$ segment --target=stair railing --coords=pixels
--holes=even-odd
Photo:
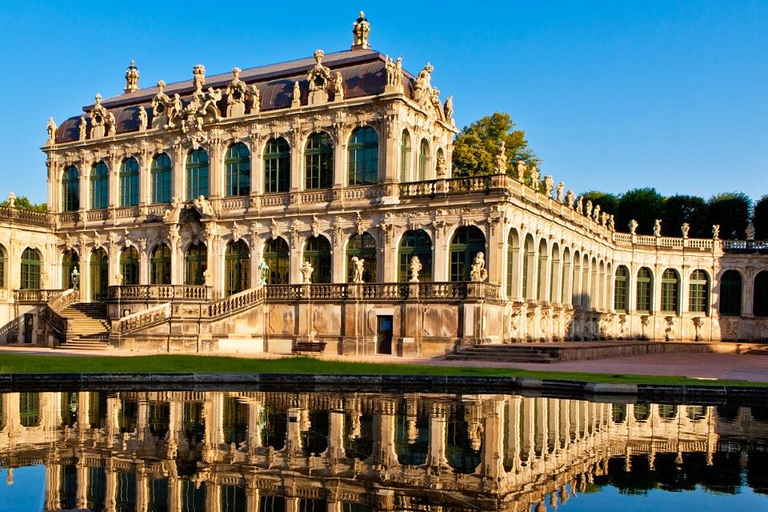
[[[61,314],[65,308],[79,300],[79,290],[73,289],[67,289],[62,293],[57,295],[43,305],[41,312],[41,317],[51,328],[59,336],[66,336],[67,328],[67,319]]]
[[[171,303],[167,302],[123,317],[113,322],[112,327],[112,332],[120,335],[124,335],[151,326],[165,322],[171,317],[172,313]]]

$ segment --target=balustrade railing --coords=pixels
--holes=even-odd
[[[285,206],[290,204],[290,195],[287,193],[269,193],[261,196],[261,206],[266,207]]]
[[[446,282],[424,282],[420,283],[369,283],[355,284],[351,283],[303,285],[299,284],[283,285],[266,285],[265,301],[295,301],[300,299],[307,300],[330,301],[363,300],[402,300],[413,298],[412,291],[415,285],[419,299],[434,300],[463,300],[469,297],[490,300],[500,300],[500,289],[498,285],[488,283]],[[476,291],[471,296],[468,292],[468,286],[472,286]]]
[[[210,297],[210,287],[203,285],[123,285],[119,286],[110,286],[108,290],[108,300],[134,301],[164,300],[207,301]]]
[[[50,226],[52,223],[52,216],[46,212],[40,212],[24,209],[5,206],[0,208],[0,221],[17,222],[42,226]]]
[[[62,294],[66,290],[56,289],[49,290],[43,289],[33,290],[26,289],[22,290],[14,290],[14,302],[21,304],[41,304],[46,303]]]
[[[97,210],[91,210],[87,211],[86,215],[88,221],[102,221],[108,219],[108,210],[104,209],[99,209]]]
[[[221,200],[222,209],[226,211],[235,210],[242,210],[248,207],[249,203],[249,197],[245,196],[239,196],[237,197],[228,197]]]
[[[112,324],[112,331],[121,335],[136,331],[150,326],[165,322],[171,317],[172,313],[171,303],[167,302],[150,308],[121,318]]]
[[[252,307],[264,301],[266,293],[263,287],[253,289],[249,289],[212,303],[208,305],[208,316],[211,318],[226,316]]]

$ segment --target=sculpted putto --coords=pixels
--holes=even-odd
[[[354,256],[350,259],[353,265],[353,284],[360,284],[364,283],[364,276],[363,278],[364,270],[364,259]]]
[[[487,271],[485,268],[485,261],[483,252],[478,252],[473,262],[470,273],[470,277],[471,281],[478,282],[482,282],[486,280],[488,275]]]
[[[422,265],[418,257],[419,256],[413,256],[410,261],[409,267],[410,273],[410,282],[416,283],[419,282],[419,273],[422,269]]]

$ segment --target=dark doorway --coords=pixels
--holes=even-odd
[[[392,354],[393,316],[377,316],[377,332],[378,348],[377,352],[380,354]]]
[[[31,344],[32,342],[34,322],[34,315],[27,312],[24,316],[23,341],[24,343]]]

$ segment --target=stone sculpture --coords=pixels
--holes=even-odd
[[[360,284],[364,283],[364,277],[363,279],[364,269],[364,259],[353,256],[351,259],[353,266],[353,284]]]
[[[419,283],[419,273],[422,269],[422,265],[418,256],[413,256],[410,261],[409,267],[410,271],[410,282],[415,283]]]
[[[478,252],[474,259],[471,269],[470,273],[470,277],[471,281],[476,282],[484,282],[487,278],[487,269],[485,269],[485,261],[483,252]]]
[[[311,284],[311,279],[314,269],[310,263],[310,262],[305,260],[301,266],[300,269],[302,276],[302,284]]]

